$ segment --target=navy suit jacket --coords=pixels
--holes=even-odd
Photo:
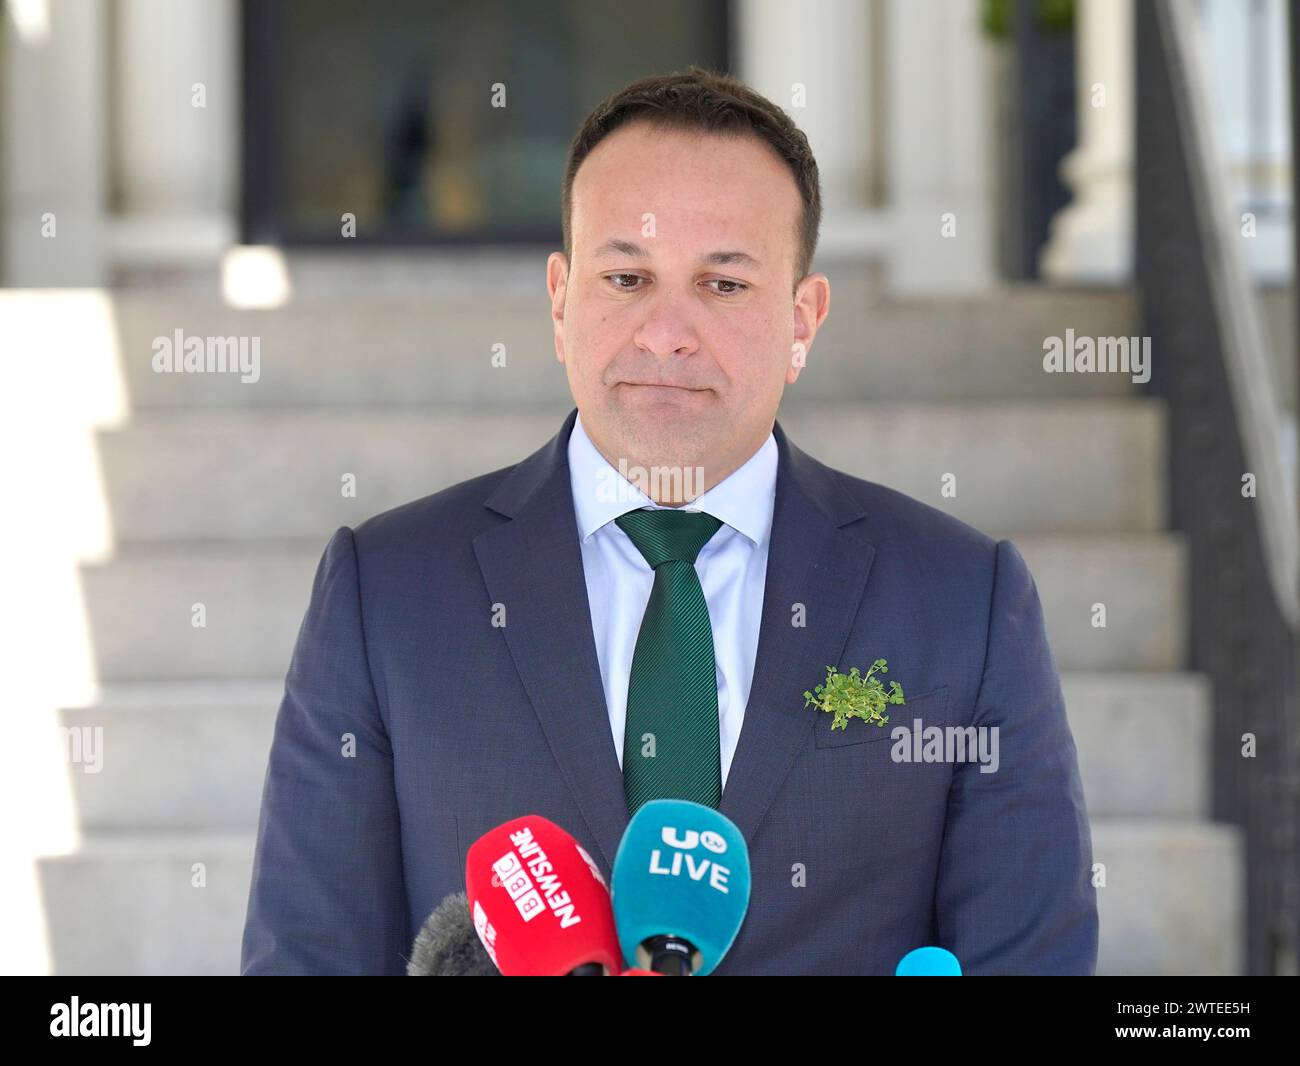
[[[749,846],[753,889],[745,923],[716,974],[889,974],[909,949],[936,944],[955,953],[967,974],[1092,974],[1098,930],[1089,828],[1073,742],[1035,585],[1018,550],[901,493],[829,468],[792,445],[777,420],[773,430],[779,451],[773,524],[754,680],[719,810],[738,826]],[[240,967],[245,974],[401,974],[421,924],[444,896],[464,889],[465,851],[488,828],[534,812],[569,830],[608,875],[628,816],[594,643],[566,457],[575,408],[557,435],[527,459],[336,531],[324,551],[290,664],[265,779]],[[907,697],[884,729],[851,719],[846,730],[830,730],[832,715],[805,706],[804,693],[825,680],[827,666],[866,668],[882,657]],[[917,718],[925,725],[999,727],[999,768],[982,774],[978,762],[897,762],[890,729]],[[505,606],[505,625],[494,624],[494,605]]]

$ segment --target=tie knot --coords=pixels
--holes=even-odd
[[[722,525],[721,520],[705,512],[664,508],[634,510],[617,517],[614,521],[630,538],[653,570],[665,562],[678,560],[694,564],[699,552]]]

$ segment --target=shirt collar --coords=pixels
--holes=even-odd
[[[571,486],[580,538],[584,543],[602,527],[628,511],[644,507],[661,508],[606,460],[587,435],[578,413],[567,446]],[[684,509],[704,511],[741,533],[756,546],[760,546],[769,534],[774,507],[778,449],[774,436],[770,431],[765,441],[743,465],[689,503]]]

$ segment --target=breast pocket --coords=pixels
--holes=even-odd
[[[880,728],[852,718],[844,730],[830,730],[833,715],[821,711],[814,730],[815,744],[799,762],[799,784],[805,787],[811,825],[809,832],[810,854],[818,856],[824,889],[833,897],[841,893],[860,893],[864,884],[888,871],[907,870],[914,884],[928,884],[938,843],[942,836],[952,766],[944,762],[912,762],[910,741],[899,742],[891,735],[898,726],[912,732],[918,718],[923,727],[947,725],[952,714],[946,685],[907,698],[905,704],[886,707],[890,721]]]
[[[923,726],[946,724],[948,687],[946,685],[907,699],[902,705],[886,705],[885,713],[890,721],[881,727],[856,718],[850,718],[845,729],[832,729],[834,714],[817,710],[818,719],[814,731],[816,748],[832,748],[862,744],[879,743],[890,740],[893,729],[899,725],[904,725],[911,729],[914,719],[920,718]]]

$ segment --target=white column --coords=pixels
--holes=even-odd
[[[996,133],[988,90],[991,45],[983,38],[978,0],[890,0],[887,10],[887,49],[889,194],[893,220],[889,261],[891,286],[901,291],[950,291],[984,288],[996,281],[991,147]]]
[[[868,203],[876,132],[872,126],[871,67],[872,0],[741,0],[736,6],[737,74],[744,82],[785,110],[808,138],[818,164],[822,186],[823,209],[818,259],[878,255],[884,250],[881,214]]]
[[[114,155],[114,179],[120,202],[111,228],[112,254],[116,262],[212,261],[238,238],[236,219],[240,98],[238,51],[238,9],[233,0],[117,0],[115,94],[119,123]]]
[[[1204,0],[1199,38],[1211,81],[1206,97],[1214,111],[1218,144],[1223,154],[1247,263],[1257,281],[1284,283],[1291,279],[1293,252],[1291,233],[1292,202],[1286,5],[1283,0],[1266,0],[1259,5],[1232,0]],[[1248,209],[1256,216],[1252,221],[1241,218]]]
[[[106,196],[105,125],[104,5],[76,0],[27,0],[5,5],[0,99],[3,103],[0,188],[3,240],[0,279],[5,285],[52,287],[99,285],[103,280],[101,217]]]
[[[1076,78],[1078,146],[1062,162],[1062,176],[1074,200],[1055,216],[1039,264],[1043,275],[1055,280],[1103,284],[1123,283],[1131,279],[1133,269],[1134,133],[1133,10],[1131,0],[1076,0]]]

